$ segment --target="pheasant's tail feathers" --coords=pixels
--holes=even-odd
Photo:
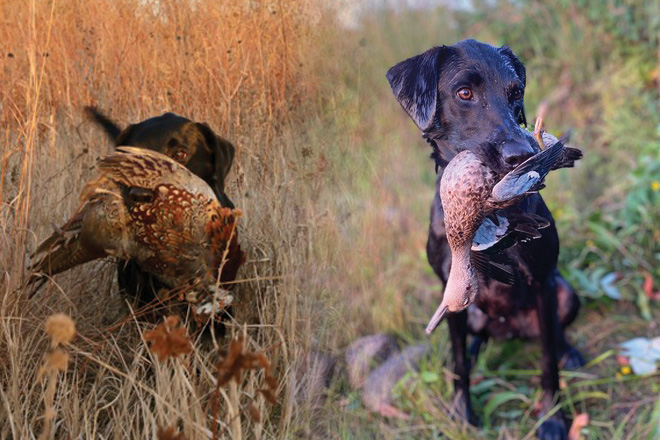
[[[57,274],[79,265],[103,256],[103,253],[93,252],[83,246],[76,235],[70,235],[57,232],[38,247],[34,255],[44,254],[30,266],[30,271],[35,273],[29,280],[28,284],[42,278],[42,276],[35,274],[40,273],[51,275]]]

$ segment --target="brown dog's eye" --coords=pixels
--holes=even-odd
[[[458,90],[457,95],[460,99],[465,100],[472,100],[473,98],[473,93],[471,89],[467,87],[465,87]]]
[[[516,88],[511,94],[511,99],[514,100],[518,100],[522,98],[523,94],[522,90],[518,88]]]
[[[177,150],[172,156],[172,158],[176,161],[184,164],[187,162],[188,158],[188,153],[184,150]]]

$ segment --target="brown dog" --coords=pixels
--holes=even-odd
[[[100,125],[116,146],[126,145],[150,149],[165,154],[182,164],[209,184],[224,207],[234,208],[233,204],[224,191],[225,180],[231,168],[235,154],[235,148],[230,142],[216,134],[207,124],[195,122],[173,113],[167,113],[128,126],[123,130],[114,122],[94,107],[86,107],[86,111],[89,117]],[[121,290],[126,294],[138,299],[138,305],[148,304],[156,298],[154,293],[163,286],[150,275],[141,271],[133,261],[118,263],[118,282]]]

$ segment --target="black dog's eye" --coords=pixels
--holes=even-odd
[[[516,88],[511,92],[510,97],[511,100],[519,100],[522,98],[523,94],[523,93],[522,89],[518,88]]]
[[[461,100],[472,100],[473,98],[473,93],[471,89],[467,87],[462,87],[464,88],[459,89],[456,94]]]

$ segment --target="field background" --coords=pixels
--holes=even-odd
[[[48,344],[42,324],[50,313],[65,312],[75,320],[79,335],[68,348],[72,361],[56,386],[55,438],[155,438],[158,427],[175,426],[190,439],[223,436],[229,438],[523,438],[533,436],[536,420],[530,413],[540,392],[537,376],[538,344],[490,341],[483,351],[472,378],[483,385],[473,393],[473,403],[485,426],[476,430],[448,418],[446,411],[452,395],[446,327],[435,333],[433,355],[399,392],[396,404],[412,415],[412,421],[385,420],[367,412],[339,374],[322,405],[308,393],[314,382],[304,371],[311,352],[340,358],[344,348],[360,335],[390,331],[407,344],[424,341],[423,326],[443,290],[426,262],[425,241],[435,177],[429,147],[392,97],[383,73],[396,62],[439,44],[449,44],[467,37],[510,46],[528,67],[527,116],[532,121],[542,100],[548,102],[547,127],[556,134],[571,129],[573,142],[586,153],[579,167],[552,175],[543,194],[556,218],[562,241],[561,270],[579,291],[585,306],[568,335],[592,365],[562,378],[566,414],[589,413],[592,422],[583,430],[586,439],[655,438],[660,435],[659,377],[623,375],[615,356],[617,343],[635,336],[658,336],[660,273],[660,48],[660,14],[653,2],[638,0],[591,2],[474,2],[470,10],[431,6],[422,9],[365,4],[358,23],[310,1],[213,2],[72,0],[19,2],[0,0],[0,317],[0,437],[35,438],[41,434],[47,388],[37,379]],[[266,353],[279,380],[278,405],[268,406],[259,394],[263,373],[248,373],[239,387],[213,394],[217,350],[197,343],[192,354],[160,364],[144,345],[143,334],[155,325],[135,316],[117,294],[112,261],[89,264],[57,277],[31,301],[21,287],[31,250],[78,206],[78,195],[86,179],[93,177],[95,160],[113,149],[99,129],[83,117],[82,107],[94,103],[125,125],[169,110],[206,123],[237,146],[237,159],[228,183],[228,194],[244,212],[240,232],[248,254],[236,295],[242,299],[229,334],[246,334],[248,349]],[[213,401],[220,402],[219,427],[212,420]],[[249,416],[251,401],[261,415],[259,424]]]

